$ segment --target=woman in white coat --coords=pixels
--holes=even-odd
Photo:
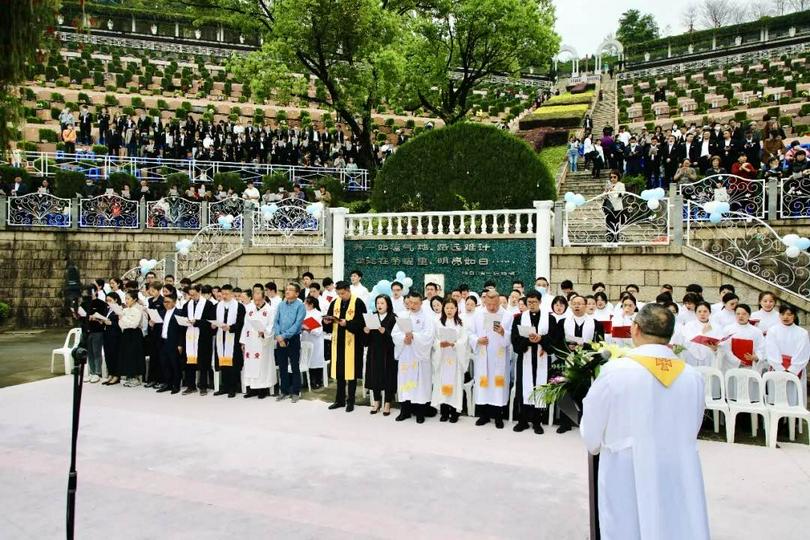
[[[695,341],[700,336],[705,336],[717,339],[721,337],[721,329],[712,327],[710,323],[711,311],[711,305],[704,301],[700,301],[695,309],[696,319],[684,325],[683,330],[684,343],[686,348],[684,352],[684,360],[693,366],[713,366],[715,357],[717,350],[717,345],[706,344],[702,344]]]
[[[778,309],[776,309],[776,298],[774,294],[770,292],[761,292],[758,299],[759,309],[751,314],[751,323],[755,325],[761,330],[764,335],[767,335],[768,330],[772,327],[780,324],[780,317]]]
[[[319,307],[319,302],[315,297],[308,296],[304,302],[306,310],[304,320],[310,319],[319,324],[311,329],[307,329],[306,324],[302,325],[302,335],[301,333],[302,344],[307,343],[311,343],[313,348],[308,367],[310,380],[313,381],[313,388],[319,388],[323,383],[322,378],[323,368],[325,367],[324,346],[324,334],[322,324],[322,314]],[[306,366],[301,366],[302,370]]]
[[[431,401],[432,405],[440,407],[440,421],[456,423],[462,410],[464,387],[464,375],[468,368],[470,358],[467,332],[460,317],[457,302],[451,298],[444,300],[442,308],[442,313],[435,327],[435,340],[432,353],[433,381],[433,388]]]

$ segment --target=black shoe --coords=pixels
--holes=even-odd
[[[482,426],[488,423],[489,423],[490,419],[491,418],[485,417],[479,417],[475,423],[476,426]]]
[[[174,395],[179,393],[180,391],[180,389],[178,388],[175,388],[171,389],[171,394]]]
[[[213,393],[214,396],[218,396],[227,394],[227,392],[223,390],[218,390]]]
[[[146,382],[148,383],[144,384],[144,388],[152,388],[156,386],[156,383],[152,382]]]
[[[354,409],[354,403],[350,402],[348,403],[347,403],[345,408],[346,410],[346,412],[352,412]]]
[[[395,419],[395,421],[399,421],[398,422],[406,420],[410,418],[411,416],[410,414],[405,412],[401,412]]]
[[[329,411],[330,410],[334,410],[339,409],[345,407],[345,404],[343,403],[336,402],[328,406]]]
[[[228,398],[233,398],[235,397],[235,393],[228,393]]]
[[[421,424],[425,422],[425,417],[422,415],[417,415],[416,419],[416,423]]]
[[[564,425],[560,425],[557,429],[556,432],[561,434],[567,432],[571,430],[571,426],[570,426],[566,424],[562,424]]]
[[[503,429],[504,427],[504,423],[502,419],[500,418],[496,418],[495,420],[495,424],[497,429]]]
[[[204,388],[203,388],[199,390],[200,395],[202,396],[206,396],[208,393],[206,389]]]
[[[164,386],[166,385],[162,386],[157,389],[157,393],[162,393],[170,391],[172,389],[168,386]]]
[[[187,395],[198,392],[197,391],[197,389],[195,388],[188,388],[182,392],[182,395]]]
[[[263,393],[259,393],[257,397],[261,400],[266,398],[270,395],[269,394],[268,392],[261,392]],[[246,398],[250,396],[245,395],[244,397]]]
[[[543,434],[544,432],[544,430],[541,424],[539,422],[534,425],[534,432],[537,434]]]
[[[529,427],[528,423],[527,423],[520,421],[513,427],[513,431],[516,432],[522,432],[529,428]]]
[[[449,416],[446,414],[442,414],[440,417],[440,422],[446,422],[449,420]]]
[[[258,395],[250,391],[247,391],[243,396],[244,399],[247,399],[253,397]]]
[[[450,423],[457,423],[459,418],[458,412],[454,414],[451,414],[449,420]]]

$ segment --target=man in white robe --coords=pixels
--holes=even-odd
[[[677,357],[667,346],[674,330],[675,317],[666,307],[649,303],[636,316],[631,331],[635,348],[624,357],[612,360],[604,365],[584,401],[580,430],[588,451],[600,455],[598,475],[598,512],[601,537],[606,540],[654,539],[659,540],[701,540],[710,538],[701,466],[696,441],[703,420],[704,406],[704,385],[702,375]]]
[[[434,317],[432,312],[428,313],[423,310],[421,294],[412,291],[405,300],[409,311],[401,314],[401,318],[410,322],[413,331],[404,332],[399,322],[392,331],[392,337],[395,349],[395,357],[398,361],[398,373],[397,392],[401,407],[401,412],[396,421],[408,420],[413,412],[418,423],[423,424],[432,393],[432,369],[431,350],[434,340]]]
[[[364,305],[369,306],[370,305],[370,292],[362,283],[363,273],[359,270],[353,270],[350,275],[351,284],[350,289],[351,294],[363,301]]]
[[[244,398],[256,397],[263,399],[269,396],[272,388],[277,384],[276,369],[274,355],[274,337],[273,328],[276,312],[276,308],[266,301],[264,287],[258,283],[253,286],[252,293],[253,300],[246,307],[245,321],[240,338],[244,359],[243,375],[246,388]]]
[[[488,289],[482,298],[485,307],[475,313],[470,331],[470,344],[473,350],[475,397],[479,417],[476,422],[477,426],[485,425],[493,418],[498,429],[503,429],[503,408],[507,405],[510,391],[510,375],[511,371],[510,360],[511,352],[510,337],[512,318],[500,305],[500,296],[495,289]]]
[[[405,303],[405,299],[402,294],[403,290],[403,285],[395,280],[391,285],[392,294],[391,298],[394,314],[399,315],[407,310]]]

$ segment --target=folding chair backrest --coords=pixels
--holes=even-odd
[[[735,396],[732,400],[740,403],[754,403],[763,401],[762,378],[757,372],[749,369],[733,368],[726,371],[726,387],[730,388],[734,383],[736,392]],[[752,393],[756,395],[756,398],[752,397]]]
[[[78,344],[80,340],[81,336],[81,328],[72,328],[68,333],[65,341],[64,348],[69,349],[74,349]]]
[[[783,371],[773,371],[763,374],[763,381],[767,390],[767,395],[766,399],[767,403],[776,407],[787,407],[791,405],[788,398],[788,387],[792,385],[795,386],[795,392],[799,392],[801,387],[800,382],[797,376],[789,372]]]
[[[720,400],[725,401],[726,397],[725,385],[722,372],[717,368],[706,366],[700,366],[696,368],[702,375],[704,379],[705,397],[711,400]],[[714,391],[719,389],[719,394]]]
[[[313,343],[305,342],[301,342],[300,361],[300,370],[309,369],[311,362],[311,358],[313,353],[314,347]]]

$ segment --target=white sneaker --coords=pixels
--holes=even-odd
[[[100,381],[100,377],[97,375],[92,375],[89,382],[92,383],[97,383]]]
[[[92,375],[88,374],[87,373],[83,379],[83,382],[88,383],[91,381]]]
[[[131,387],[137,387],[141,385],[141,383],[139,379],[137,378],[131,378],[128,380],[130,388]]]

